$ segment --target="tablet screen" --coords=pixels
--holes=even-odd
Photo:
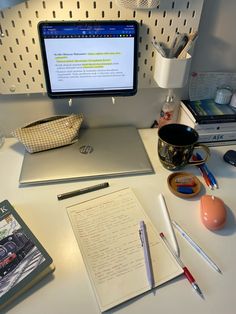
[[[137,81],[138,25],[136,21],[80,21],[64,22],[41,22],[38,26],[45,77],[47,90],[49,97],[98,96],[127,96],[134,95],[137,90]]]

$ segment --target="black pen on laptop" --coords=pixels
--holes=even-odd
[[[65,199],[79,195],[80,195],[91,192],[102,189],[110,186],[108,182],[104,182],[104,183],[99,184],[87,187],[80,189],[65,193],[57,195],[58,200],[62,200]]]

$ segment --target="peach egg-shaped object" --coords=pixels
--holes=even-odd
[[[224,227],[226,221],[226,217],[227,215],[225,205],[223,201],[218,197],[210,195],[203,195],[200,200],[200,214],[202,223],[209,229],[213,231],[218,230]]]

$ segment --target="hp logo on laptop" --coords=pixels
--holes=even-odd
[[[94,150],[92,146],[88,145],[84,145],[79,148],[80,153],[85,154],[91,154],[93,151]]]

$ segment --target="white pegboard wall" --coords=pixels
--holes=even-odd
[[[74,0],[29,0],[14,7],[0,11],[0,25],[1,29],[0,46],[0,94],[16,94],[43,93],[46,91],[37,30],[37,25],[40,21],[51,20],[137,20],[140,26],[139,43],[139,88],[146,88],[156,86],[153,77],[155,53],[150,40],[154,37],[159,41],[170,45],[176,31],[188,33],[198,29],[203,3],[204,0],[161,0],[159,6],[154,9],[139,10],[129,9],[118,6],[115,0],[82,0],[78,1]]]

